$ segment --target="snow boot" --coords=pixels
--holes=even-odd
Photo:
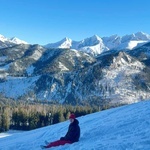
[[[42,145],[40,145],[41,149],[46,149],[46,146]]]
[[[45,140],[45,144],[48,145],[49,143],[49,142]]]

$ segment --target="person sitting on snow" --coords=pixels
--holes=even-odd
[[[41,146],[41,148],[48,148],[57,146],[61,145],[65,145],[66,143],[71,144],[75,142],[78,142],[80,137],[80,132],[79,121],[76,119],[74,114],[72,114],[69,116],[70,124],[68,130],[65,136],[60,138],[61,139],[53,142],[49,142],[51,143],[46,142],[47,145],[45,146]]]

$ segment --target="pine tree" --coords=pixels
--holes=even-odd
[[[1,116],[1,127],[2,131],[8,131],[9,130],[10,122],[9,112],[8,108],[4,108],[3,113]]]
[[[64,114],[63,116],[63,111],[59,111],[61,112],[58,112],[58,121],[61,122],[65,121]]]

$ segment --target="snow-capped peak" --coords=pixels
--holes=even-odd
[[[61,40],[55,43],[51,43],[44,46],[47,48],[70,48],[72,45],[72,40],[70,38],[66,37]]]
[[[69,38],[65,37],[64,39],[60,41],[61,45],[60,44],[59,48],[70,48],[72,45],[72,40]]]
[[[0,33],[0,41],[4,42],[7,41],[8,41],[8,39],[2,35]]]
[[[63,39],[62,38],[62,42],[66,42],[67,41],[72,42],[72,40],[70,38],[66,37]]]
[[[98,35],[94,35],[91,37],[93,40],[102,41],[102,40]]]
[[[19,44],[28,44],[28,43],[15,37],[11,38],[7,38],[4,36],[0,34],[0,39],[1,45],[0,43],[0,48],[11,47],[12,45]]]
[[[134,40],[139,41],[149,41],[150,39],[150,35],[147,34],[143,32],[139,32],[135,33],[134,35],[134,33],[130,35],[126,35],[122,37],[122,42],[124,42],[128,41],[128,42],[132,40],[132,41],[136,41]]]
[[[98,36],[97,35],[93,35],[93,36],[85,39],[81,41],[79,45],[81,45],[78,47],[82,46],[83,47],[88,46],[92,46],[96,45],[100,43],[102,43],[102,39]]]
[[[150,40],[150,35],[143,32],[138,32],[134,34],[136,35],[135,36],[139,38],[139,40],[147,40],[145,41]]]
[[[24,41],[17,38],[18,37],[14,37],[10,39],[10,41],[16,44],[28,44],[28,43]]]

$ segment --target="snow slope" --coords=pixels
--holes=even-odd
[[[56,150],[97,150],[150,150],[150,128],[149,130],[150,124],[150,100],[148,101],[144,101],[134,104],[124,106],[103,111],[84,116],[78,118],[80,123],[81,131],[81,136],[80,141],[71,145],[67,144],[67,145],[51,148],[49,149]],[[25,132],[12,134],[10,133],[0,133],[0,150],[40,150],[39,145],[44,144],[44,140],[52,141],[57,139],[65,134],[69,125],[69,121],[65,121],[65,122],[49,126],[34,130]]]

